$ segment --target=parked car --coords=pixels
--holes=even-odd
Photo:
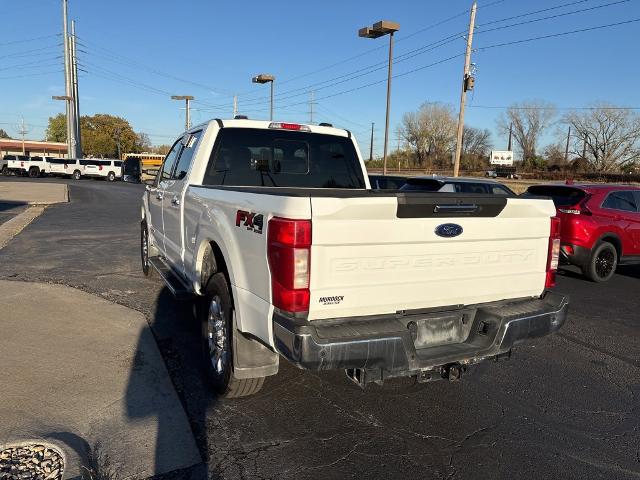
[[[25,163],[29,161],[29,157],[25,155],[6,155],[2,158],[7,161],[6,170],[2,169],[5,175],[11,174],[18,175],[26,174],[26,170],[24,169]]]
[[[461,193],[484,194],[515,196],[516,194],[506,186],[496,181],[478,178],[453,177],[435,176],[408,177],[406,183],[399,189],[402,191],[417,191],[438,192]]]
[[[552,290],[559,253],[559,224],[552,201],[504,195],[386,191],[373,194],[355,140],[348,131],[331,127],[278,122],[216,119],[188,130],[172,145],[155,180],[148,183],[142,199],[140,248],[143,273],[157,272],[177,297],[193,298],[201,327],[203,363],[214,389],[228,398],[253,394],[261,388],[265,377],[277,373],[281,359],[311,371],[344,369],[348,377],[361,387],[395,377],[414,377],[420,382],[443,379],[456,380],[475,363],[508,355],[515,344],[559,330],[566,318],[569,300]]]
[[[132,157],[128,157],[123,161],[122,172],[122,177],[123,181],[133,183],[140,183],[142,176],[142,162],[140,158]]]
[[[397,190],[406,183],[407,177],[399,176],[384,175],[380,175],[370,174],[368,176],[371,187],[371,189],[378,190]]]
[[[103,178],[111,182],[122,177],[122,161],[110,159],[81,159],[80,163],[84,168],[83,175],[90,177]]]
[[[70,177],[78,181],[82,176],[84,169],[84,167],[78,159],[61,158],[54,158],[49,161],[50,165],[49,174]]]
[[[486,171],[485,174],[487,177],[494,178],[502,177],[503,178],[518,179],[519,177],[514,166],[498,165],[494,169]]]
[[[33,156],[16,162],[17,173],[28,176],[33,178],[42,176],[48,174],[50,170],[50,162],[55,157],[39,156]]]
[[[8,161],[9,155],[5,155],[1,160],[0,158],[0,174],[4,175],[8,175],[9,174],[8,165]]]
[[[548,184],[529,187],[525,195],[544,196],[552,198],[557,210],[557,214],[561,219],[561,257],[564,262],[580,267],[584,275],[596,282],[605,282],[613,276],[618,265],[640,264],[640,187],[627,185],[601,184],[568,184],[562,185]]]

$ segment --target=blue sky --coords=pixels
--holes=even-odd
[[[169,94],[194,94],[193,122],[232,116],[232,95],[238,93],[239,111],[253,118],[268,118],[268,85],[251,84],[251,76],[265,71],[276,76],[275,119],[308,122],[310,91],[315,90],[314,122],[327,121],[354,131],[364,152],[368,152],[368,134],[371,122],[375,122],[375,154],[381,154],[385,112],[387,37],[374,40],[357,37],[357,29],[381,19],[397,21],[402,29],[396,34],[394,74],[405,74],[393,80],[391,119],[391,148],[396,148],[395,128],[404,112],[417,109],[424,101],[451,103],[457,113],[464,50],[470,0],[422,1],[261,1],[237,0],[233,2],[147,0],[69,1],[69,16],[77,21],[81,65],[80,90],[81,114],[107,113],[126,117],[137,131],[148,133],[154,144],[169,143],[184,127],[184,103],[170,100]],[[476,89],[467,98],[466,124],[495,131],[495,120],[503,111],[499,107],[527,99],[541,99],[563,107],[582,107],[598,100],[625,106],[639,107],[637,44],[632,35],[640,29],[640,22],[536,41],[482,50],[491,45],[640,18],[640,0],[544,0],[533,2],[518,0],[479,0],[472,61],[477,64]],[[33,0],[29,3],[1,0],[4,22],[0,34],[0,127],[15,135],[22,115],[29,129],[29,137],[41,139],[49,116],[63,111],[63,103],[51,100],[51,95],[64,95],[61,37],[61,5],[59,0]],[[455,34],[460,36],[437,48],[423,48]],[[494,147],[503,149],[507,140],[493,133]],[[496,23],[502,19],[544,9],[552,10]],[[562,15],[557,18],[506,27],[552,15]],[[544,139],[548,142],[555,139],[553,130]]]

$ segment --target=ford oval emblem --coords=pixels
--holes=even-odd
[[[463,228],[460,225],[451,223],[443,224],[438,226],[435,230],[436,235],[443,237],[449,238],[459,236],[463,232]]]

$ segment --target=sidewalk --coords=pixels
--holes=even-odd
[[[66,184],[27,182],[0,182],[0,203],[9,202],[15,204],[46,205],[55,203],[68,202],[68,193]]]
[[[66,286],[0,280],[0,372],[3,381],[0,390],[0,447],[26,440],[40,439],[60,447],[66,456],[65,479],[80,475],[80,465],[86,465],[88,450],[98,447],[103,458],[108,457],[119,478],[142,478],[188,467],[201,462],[186,416],[172,385],[154,338],[142,314]]]

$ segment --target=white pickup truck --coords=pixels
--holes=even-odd
[[[509,356],[515,344],[559,330],[566,318],[569,299],[553,291],[559,252],[559,223],[551,200],[475,194],[371,191],[363,161],[350,131],[324,126],[259,121],[217,119],[187,130],[170,149],[154,182],[147,185],[141,210],[141,252],[143,273],[158,272],[176,297],[195,297],[196,313],[202,325],[202,346],[208,375],[216,391],[230,398],[258,392],[266,376],[277,373],[281,356],[302,369],[319,370],[342,369],[361,387],[395,377],[413,376],[418,383],[441,379],[456,380],[475,363]]]

